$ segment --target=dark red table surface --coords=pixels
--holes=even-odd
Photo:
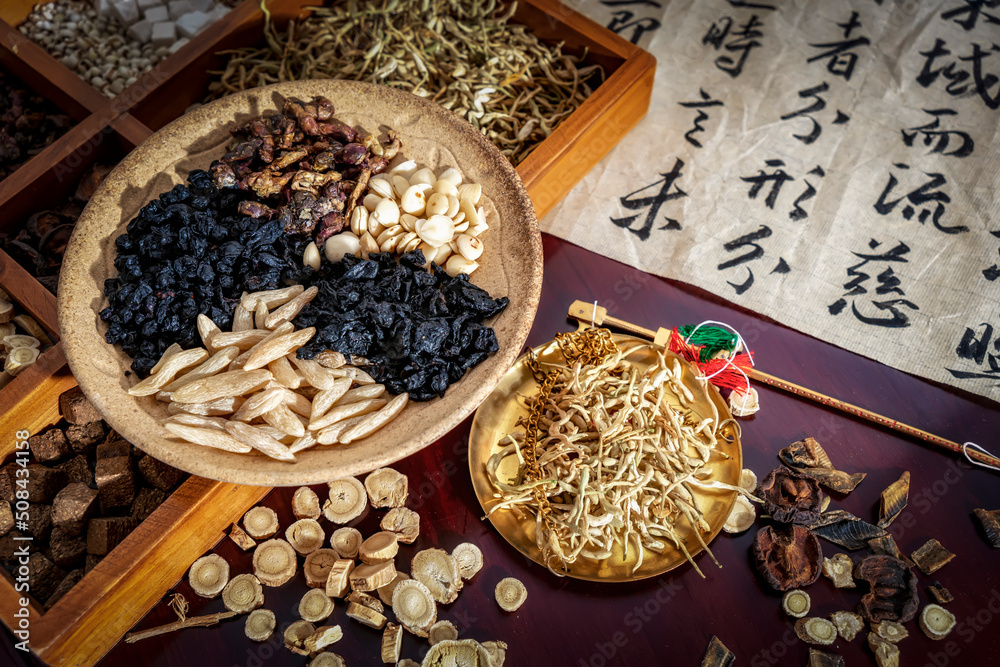
[[[396,561],[404,572],[413,553],[431,546],[449,549],[466,540],[478,544],[484,553],[485,566],[451,605],[440,607],[439,617],[454,622],[463,638],[504,640],[509,646],[506,665],[600,666],[605,665],[699,665],[710,637],[716,634],[737,656],[737,665],[806,665],[809,647],[796,638],[780,608],[780,594],[768,588],[753,567],[750,548],[756,528],[736,537],[722,534],[710,546],[723,567],[719,570],[704,553],[696,558],[707,578],[702,579],[688,564],[658,578],[627,584],[599,584],[559,578],[521,556],[485,521],[473,491],[466,460],[470,418],[445,438],[394,466],[410,477],[409,507],[421,513],[421,535],[415,544],[402,547]],[[820,440],[840,469],[869,473],[863,483],[847,497],[834,497],[833,504],[869,520],[876,519],[880,492],[906,469],[912,476],[909,505],[891,529],[901,549],[908,554],[933,537],[958,556],[930,578],[919,573],[920,603],[927,603],[926,585],[938,580],[955,594],[949,607],[960,623],[947,640],[931,642],[912,621],[900,646],[903,666],[991,665],[1000,653],[1000,552],[987,546],[970,515],[973,508],[1000,509],[1000,474],[969,466],[950,453],[772,389],[760,387],[761,412],[742,421],[744,464],[762,476],[776,465],[779,449],[810,434]],[[755,352],[761,369],[956,441],[972,440],[997,452],[1000,406],[929,383],[789,329],[688,286],[660,279],[545,235],[545,277],[540,306],[528,343],[535,346],[575,327],[564,316],[571,301],[598,299],[614,316],[650,327],[720,320],[736,326]],[[274,639],[257,645],[244,638],[242,616],[210,629],[190,629],[128,645],[120,643],[101,664],[107,667],[225,665],[253,667],[307,664],[307,658],[291,654]],[[347,618],[341,601],[326,624],[340,624],[346,636],[331,648],[352,665],[378,665],[381,633]],[[856,608],[864,588],[839,590],[823,577],[807,589],[813,599],[812,616]],[[307,589],[301,574],[281,588],[265,588],[265,606],[276,613],[280,627],[298,619],[296,605]],[[528,601],[514,614],[503,613],[493,600],[494,585],[507,575],[521,579],[528,588]],[[850,666],[875,664],[862,633],[850,643],[840,639],[826,650],[843,655]],[[233,574],[251,571],[251,557],[225,538],[215,550],[231,563]],[[191,602],[190,616],[223,611],[221,600],[204,601],[193,594],[185,581],[176,586]],[[263,502],[277,509],[283,528],[293,519],[289,505],[292,489],[276,489]],[[161,603],[136,628],[142,629],[173,621],[173,612]],[[426,641],[405,634],[403,656],[420,660],[427,648]],[[374,532],[384,510],[368,510],[355,524],[364,535]],[[0,660],[14,660],[8,636]],[[824,556],[844,551],[823,541]],[[864,552],[852,552],[856,562]]]

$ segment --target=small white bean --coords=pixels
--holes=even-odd
[[[324,253],[328,261],[334,262],[338,262],[342,260],[345,254],[353,254],[357,255],[360,251],[361,245],[359,237],[351,233],[343,232],[328,239],[324,246]]]

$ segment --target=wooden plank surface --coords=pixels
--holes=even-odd
[[[410,477],[410,506],[422,515],[421,534],[414,545],[402,547],[396,561],[404,571],[415,551],[433,546],[449,549],[466,540],[478,544],[485,554],[485,567],[438,616],[455,622],[462,637],[505,640],[510,646],[506,665],[524,666],[697,665],[713,633],[736,653],[738,666],[805,665],[809,647],[796,638],[780,609],[780,594],[769,589],[755,572],[749,552],[755,530],[738,536],[721,535],[711,546],[724,568],[718,570],[704,554],[696,559],[707,576],[703,581],[688,565],[658,578],[632,584],[604,585],[558,578],[520,556],[481,517],[467,469],[468,420],[447,437],[395,466]],[[974,507],[1000,508],[1000,476],[964,463],[946,453],[800,399],[762,387],[760,413],[742,421],[744,461],[761,477],[778,463],[777,450],[809,434],[820,439],[839,468],[869,476],[850,496],[834,498],[832,505],[873,520],[881,490],[907,469],[912,473],[910,504],[891,529],[907,554],[933,536],[958,556],[933,576],[918,575],[921,603],[927,602],[926,585],[940,580],[957,598],[948,606],[962,624],[946,641],[932,642],[911,621],[910,636],[900,644],[903,665],[987,665],[1000,649],[1000,575],[995,552],[980,537],[969,514]],[[738,327],[767,371],[958,440],[970,439],[993,448],[1000,425],[1000,405],[942,388],[783,327],[697,290],[657,278],[545,235],[546,276],[539,313],[527,344],[538,344],[574,327],[564,319],[567,306],[575,299],[598,300],[616,317],[653,327],[721,319]],[[150,664],[302,665],[305,660],[274,643],[254,644],[245,639],[241,618],[213,628],[185,630],[132,645],[119,644],[101,664],[110,667]],[[376,665],[380,634],[345,617],[341,602],[326,624],[340,624],[346,636],[332,648],[351,665]],[[817,615],[856,607],[864,589],[837,590],[823,577],[808,589]],[[275,611],[281,626],[297,619],[296,604],[306,590],[301,575],[282,587],[265,589],[265,606]],[[504,576],[516,576],[526,583],[529,599],[517,613],[505,614],[493,600],[493,587]],[[874,665],[863,634],[851,642],[840,640],[826,650],[843,655],[848,665]],[[232,574],[250,571],[250,557],[226,540],[215,549],[231,562]],[[291,522],[290,489],[273,491],[263,502],[276,508],[283,529]],[[196,599],[184,581],[176,588],[192,601],[191,615],[222,611],[221,601]],[[172,621],[172,613],[161,603],[137,626],[137,630]],[[403,656],[419,659],[427,642],[405,635]],[[383,511],[369,511],[356,522],[364,534],[373,532]],[[823,541],[824,556],[843,551]]]

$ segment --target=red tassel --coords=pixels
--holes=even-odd
[[[751,366],[752,353],[739,353],[729,361],[725,359],[713,359],[703,363],[699,362],[700,347],[686,343],[675,327],[671,332],[668,349],[677,354],[698,368],[707,377],[711,375],[710,382],[719,388],[736,389],[745,389],[748,381],[740,369],[745,373]]]

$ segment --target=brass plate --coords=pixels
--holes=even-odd
[[[510,432],[516,430],[515,421],[527,412],[523,396],[533,396],[538,389],[527,367],[525,355],[519,358],[476,412],[470,434],[469,461],[472,480],[480,504],[487,512],[497,501],[484,467],[490,456],[502,448],[496,444]],[[611,557],[601,560],[580,558],[570,566],[567,575],[577,579],[606,582],[627,582],[658,576],[687,562],[682,551],[670,547],[660,554],[647,550],[641,567],[633,573],[636,557],[634,548],[624,559],[621,547],[616,546]],[[518,518],[512,511],[502,510],[490,516],[490,520],[501,535],[514,547],[533,561],[542,564],[540,552],[535,545],[535,525],[533,520]],[[712,473],[709,479],[738,485],[742,466],[742,453],[737,428],[729,423],[722,432],[732,440],[721,440],[717,448],[723,455],[714,455],[710,463]],[[719,533],[735,502],[736,491],[696,491],[696,498],[710,526],[710,531],[702,536],[707,544]],[[684,360],[668,352],[680,360],[683,367],[683,381],[696,397],[691,409],[700,418],[712,415],[711,400],[723,421],[731,417],[728,406],[715,387],[709,384],[707,394],[700,391],[693,367]],[[703,550],[691,527],[682,522],[680,535],[688,551],[694,556]],[[542,361],[562,361],[557,345],[553,341],[533,349]],[[628,359],[644,369],[656,359],[651,347],[645,347],[629,355]],[[616,334],[613,339],[621,347],[650,342],[632,336]],[[498,472],[512,477],[514,465],[504,465]],[[673,399],[670,403],[678,408],[680,403]],[[710,561],[707,567],[715,567]]]

